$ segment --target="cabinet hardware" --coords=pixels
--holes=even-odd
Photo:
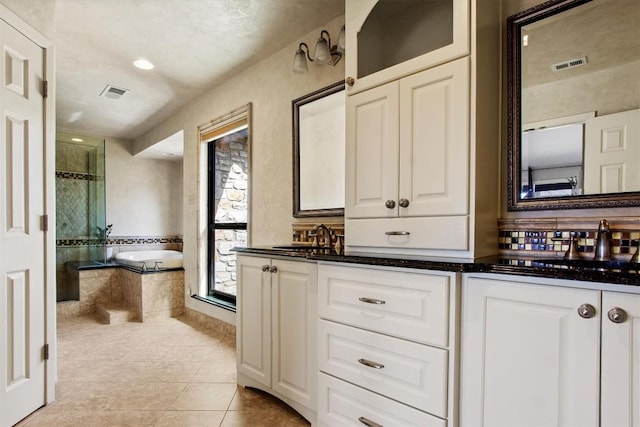
[[[278,270],[277,266],[272,266],[269,270],[270,273],[277,273],[278,271]]]
[[[608,311],[608,318],[614,323],[621,323],[625,322],[627,318],[627,314],[625,310],[619,307],[615,307]]]
[[[395,208],[395,201],[393,200],[387,200],[385,203],[385,207],[389,208],[387,209],[391,209]]]
[[[384,426],[380,424],[368,419],[368,418],[360,416],[358,419],[361,423],[369,427],[384,427]]]
[[[374,304],[379,305],[386,304],[386,301],[382,300],[364,297],[360,297],[359,300],[359,301],[370,304]]]
[[[407,208],[408,207],[410,203],[408,199],[404,198],[401,198],[399,201],[399,206],[403,208]]]
[[[384,367],[384,365],[377,362],[372,361],[365,359],[361,358],[357,360],[361,364],[371,368],[378,369],[383,369]]]
[[[389,231],[385,232],[385,235],[392,236],[405,236],[410,235],[410,232],[404,231]]]
[[[583,304],[578,307],[578,314],[583,318],[591,318],[595,316],[596,314],[596,310],[594,306],[590,304]]]
[[[345,80],[345,83],[349,86],[353,86],[355,82],[355,79],[351,77],[347,77]]]
[[[268,265],[263,265],[261,269],[262,269],[262,272],[269,272],[270,268],[270,266]]]

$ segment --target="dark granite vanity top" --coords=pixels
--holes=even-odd
[[[292,246],[278,248],[271,247],[236,248],[236,252],[243,253],[301,258],[318,261],[324,261],[381,266],[460,272],[474,272],[508,274],[557,279],[590,281],[595,282],[640,286],[640,264],[632,264],[624,262],[607,262],[597,263],[586,259],[582,261],[570,261],[566,262],[561,259],[545,258],[528,258],[493,256],[473,260],[469,259],[429,257],[384,254],[356,253],[339,254],[332,250],[327,249],[297,248]]]

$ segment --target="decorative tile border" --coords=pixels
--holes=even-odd
[[[104,181],[104,176],[92,174],[85,173],[69,172],[55,171],[55,177],[57,178],[72,179],[76,180],[99,181]]]
[[[569,247],[571,235],[577,236],[577,250],[582,253],[593,255],[597,236],[597,229],[600,218],[560,218],[554,219],[544,218],[542,219],[505,219],[499,220],[499,234],[498,249],[501,254],[562,256]],[[611,227],[611,251],[614,256],[625,258],[634,253],[638,244],[635,240],[640,239],[640,222],[638,218],[621,217],[609,219]]]
[[[115,236],[107,239],[106,242],[102,239],[64,239],[56,240],[56,247],[63,247],[92,246],[107,244],[111,246],[130,245],[145,245],[168,244],[182,244],[183,240],[182,236]]]

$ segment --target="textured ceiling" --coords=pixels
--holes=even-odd
[[[190,100],[219,83],[238,70],[251,65],[344,13],[344,0],[56,0],[56,17],[57,127],[80,134],[134,139],[170,116]],[[107,84],[130,90],[118,100],[109,99],[99,96]],[[155,70],[145,71],[135,68],[131,63],[142,56],[155,64]]]

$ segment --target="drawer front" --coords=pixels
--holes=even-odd
[[[330,265],[319,265],[318,278],[319,316],[323,318],[418,342],[446,347],[448,343],[449,292],[450,281],[454,273],[443,275],[402,272]]]
[[[448,351],[338,324],[320,319],[318,332],[319,336],[319,367],[322,371],[398,401],[441,417],[447,417],[447,369]]]
[[[367,247],[446,250],[455,250],[460,251],[469,249],[469,221],[468,216],[451,216],[449,217],[421,217],[354,219],[345,219],[345,227],[346,243],[355,249],[359,246]]]
[[[319,385],[318,420],[320,427],[363,427],[367,425],[371,426],[398,427],[446,427],[446,421],[405,405],[360,388],[320,372],[318,380]]]

